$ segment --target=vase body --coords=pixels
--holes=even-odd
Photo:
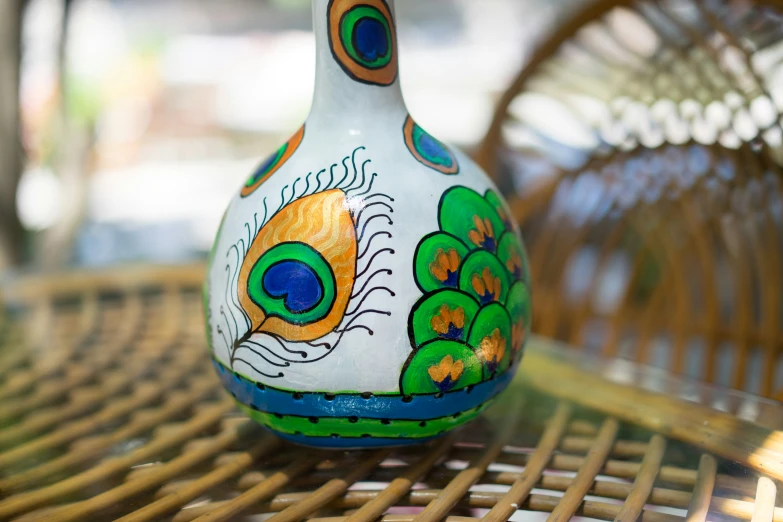
[[[311,112],[303,126],[281,148],[260,164],[229,204],[211,253],[204,295],[208,337],[214,363],[224,385],[248,415],[291,441],[313,446],[343,448],[407,444],[427,440],[476,417],[509,382],[518,365],[531,316],[527,263],[519,232],[504,201],[486,175],[466,156],[429,135],[409,116],[400,93],[393,5],[383,0],[314,0],[313,11],[317,45],[316,88]]]

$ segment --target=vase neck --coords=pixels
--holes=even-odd
[[[374,118],[406,112],[399,84],[396,28],[393,0],[312,0],[313,22],[316,41],[316,69],[314,94],[311,111],[307,121],[308,125],[322,123],[333,126],[338,120],[350,124],[357,120],[366,120],[369,113]]]

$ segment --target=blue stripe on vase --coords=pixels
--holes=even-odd
[[[305,392],[296,394],[266,386],[258,386],[253,382],[231,371],[218,362],[213,361],[223,385],[240,402],[255,409],[273,414],[322,417],[344,417],[353,416],[380,419],[384,418],[422,420],[427,420],[442,417],[469,410],[482,404],[502,391],[513,377],[513,372],[509,371],[494,379],[477,384],[468,392],[466,388],[446,393],[439,397],[432,395],[414,395],[409,402],[403,402],[403,395],[372,395],[366,398],[356,394],[337,394],[326,397],[325,393]]]

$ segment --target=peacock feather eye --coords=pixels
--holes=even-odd
[[[246,197],[253,193],[260,186],[286,162],[294,153],[299,146],[304,136],[304,124],[293,136],[274,153],[269,156],[261,163],[247,180],[240,191],[241,197]]]
[[[422,129],[409,115],[405,121],[403,127],[403,132],[404,140],[408,149],[415,159],[424,165],[444,174],[450,175],[459,173],[459,166],[455,156],[445,145]]]
[[[393,20],[388,5],[382,0],[330,0],[327,10],[330,48],[335,59],[346,74],[356,81],[371,84],[384,86],[392,84],[397,76],[396,36]]]
[[[261,229],[253,241],[240,268],[238,290],[240,303],[251,319],[253,331],[270,333],[291,341],[307,341],[317,339],[335,328],[343,318],[350,295],[355,273],[357,251],[355,226],[344,193],[337,188],[320,193],[306,196],[285,206]]]

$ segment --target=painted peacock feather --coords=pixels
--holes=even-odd
[[[282,189],[278,208],[269,215],[265,197],[260,224],[256,214],[252,223],[246,223],[247,235],[231,245],[226,255],[227,282],[223,304],[220,308],[221,322],[215,332],[222,337],[231,367],[241,364],[266,377],[277,378],[284,376],[283,370],[293,364],[314,362],[329,355],[349,331],[363,330],[371,336],[374,332],[362,322],[362,318],[374,314],[389,315],[389,312],[363,306],[369,294],[384,292],[393,297],[395,292],[379,282],[393,272],[382,265],[385,255],[394,255],[394,250],[385,246],[384,240],[393,238],[390,230],[393,198],[385,194],[371,191],[377,173],[367,174],[369,159],[357,164],[357,154],[365,148],[360,146],[339,163],[296,179],[293,184]]]
[[[490,189],[483,196],[467,187],[457,186],[445,191],[440,200],[438,214],[439,230],[424,237],[417,246],[414,258],[414,274],[417,285],[424,294],[412,308],[409,318],[409,335],[413,351],[403,367],[400,380],[402,394],[442,393],[467,387],[492,378],[503,372],[520,357],[530,319],[529,274],[520,235],[516,225],[508,219],[508,212],[499,196]]]

